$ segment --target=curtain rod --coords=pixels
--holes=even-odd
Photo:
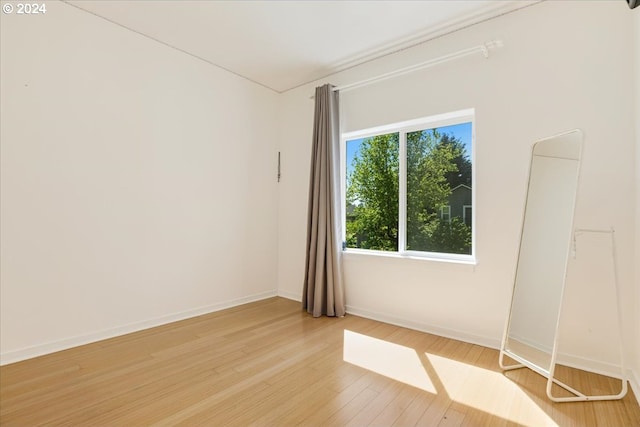
[[[456,59],[464,57],[478,53],[482,53],[485,58],[489,58],[489,50],[502,47],[505,44],[500,40],[493,40],[482,44],[445,55],[403,68],[389,72],[373,77],[349,84],[333,88],[333,91],[345,92],[399,76],[430,67]],[[313,99],[314,95],[309,98]]]

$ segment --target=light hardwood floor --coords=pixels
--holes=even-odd
[[[545,379],[526,368],[503,374],[498,367],[498,351],[353,316],[313,319],[301,310],[299,303],[280,298],[273,298],[5,366],[0,369],[0,425],[5,426],[126,426],[147,425],[170,426],[272,425],[347,426],[505,426],[640,426],[640,408],[631,392],[621,401],[552,404],[545,396]],[[564,373],[573,385],[610,393],[617,384],[608,378],[577,371]]]

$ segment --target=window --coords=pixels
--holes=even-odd
[[[470,205],[464,205],[463,208],[464,209],[463,214],[463,219],[464,223],[471,227],[472,213],[472,206]]]
[[[440,209],[440,219],[443,221],[450,222],[451,220],[451,206],[447,205],[448,206],[442,206]]]
[[[375,250],[411,255],[464,260],[472,260],[473,252],[473,109],[447,114],[360,131],[343,134],[342,140],[345,159],[343,166],[345,248],[353,250]]]

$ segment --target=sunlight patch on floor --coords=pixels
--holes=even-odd
[[[347,362],[375,372],[379,374],[434,394],[438,393],[423,366],[419,356],[414,349],[347,330],[344,330],[344,346],[343,359]]]
[[[425,353],[429,365],[434,370],[446,392],[452,400],[522,425],[529,426],[558,426],[518,385],[500,373],[436,355]],[[446,372],[456,372],[455,376],[465,378],[463,382],[447,381],[450,376]]]
[[[523,426],[558,426],[551,417],[515,383],[501,373],[429,353],[419,353],[415,349],[348,330],[344,330],[344,341],[343,360],[389,378],[423,390],[430,393],[447,396],[453,401]]]

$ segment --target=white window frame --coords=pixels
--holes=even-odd
[[[476,172],[475,151],[475,110],[471,108],[448,113],[440,114],[361,130],[342,133],[340,144],[342,219],[342,241],[346,243],[346,145],[347,141],[357,139],[392,133],[399,133],[399,207],[398,230],[398,251],[386,251],[344,247],[343,252],[399,257],[427,259],[441,261],[452,261],[476,264],[475,248],[476,244],[475,209],[472,209],[472,234],[471,255],[406,250],[406,188],[407,184],[406,175],[406,133],[428,129],[438,128],[453,125],[470,122],[472,127],[471,146],[470,156],[472,164],[472,206],[475,206],[475,176]]]

